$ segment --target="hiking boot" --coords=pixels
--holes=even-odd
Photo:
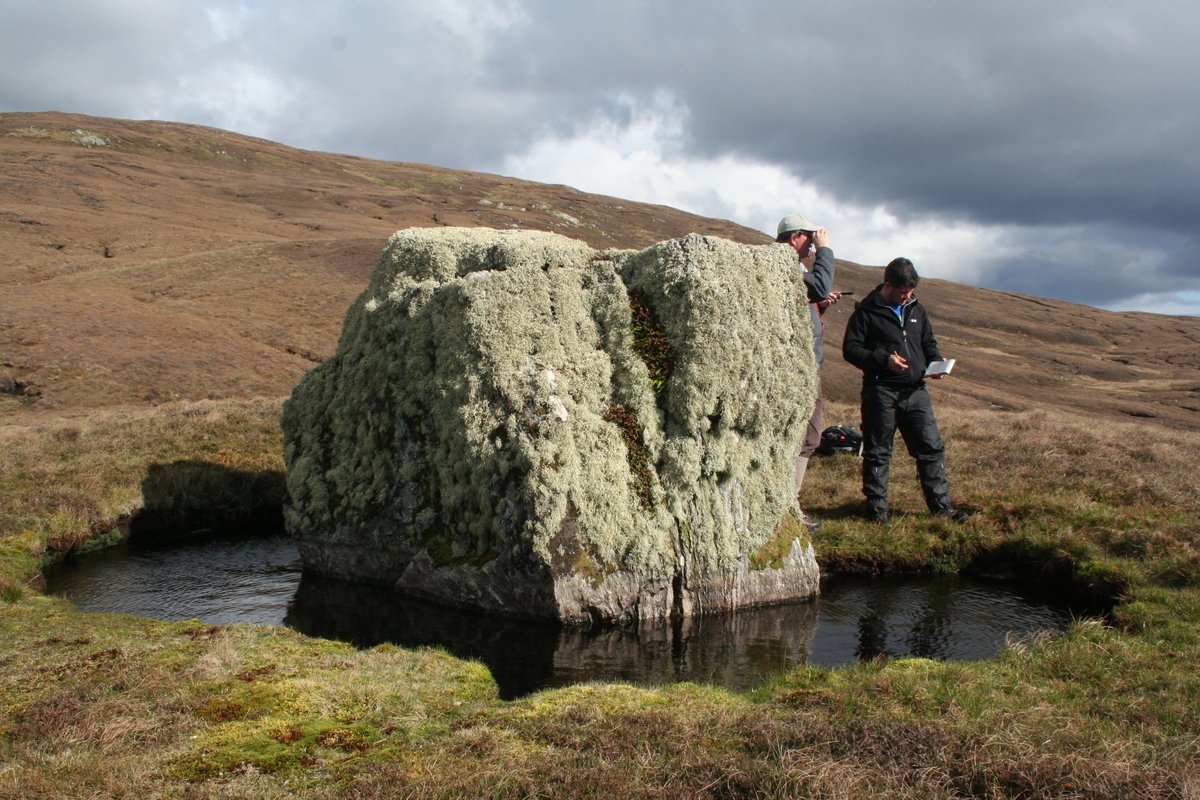
[[[885,507],[868,507],[866,516],[868,520],[878,525],[888,525],[890,520],[889,515],[889,510]]]
[[[961,524],[969,520],[972,516],[970,512],[962,509],[946,508],[935,512],[937,516],[946,518],[953,522]]]

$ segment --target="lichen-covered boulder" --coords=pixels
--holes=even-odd
[[[817,592],[818,573],[810,541],[794,518],[793,456],[814,402],[816,379],[811,326],[793,250],[775,245],[750,246],[693,235],[639,251],[595,251],[582,242],[548,233],[442,228],[401,230],[389,240],[367,290],[348,311],[336,354],[304,376],[285,406],[282,420],[288,476],[287,526],[298,538],[306,570],[381,583],[443,602],[513,615],[554,618],[574,624],[687,616],[809,597]]]

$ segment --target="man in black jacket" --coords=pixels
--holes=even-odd
[[[895,432],[898,426],[909,453],[916,461],[925,499],[930,511],[962,523],[969,515],[951,505],[944,463],[944,447],[934,416],[931,399],[925,387],[926,366],[941,358],[929,319],[914,293],[920,279],[910,259],[896,258],[885,269],[884,282],[857,305],[846,326],[843,344],[843,358],[863,371],[861,403],[863,437],[862,490],[866,498],[868,517],[881,524],[887,524],[889,511],[887,495],[890,463]]]

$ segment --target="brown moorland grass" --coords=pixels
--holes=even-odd
[[[583,240],[596,247],[640,248],[694,232],[760,245],[771,240],[763,232],[666,208],[492,175],[306,151],[210,128],[163,122],[117,120],[68,114],[0,112],[0,234],[6,254],[0,261],[0,414],[19,420],[31,414],[68,414],[91,408],[285,395],[308,368],[333,352],[346,306],[362,291],[388,235],[409,226],[463,225],[548,230]],[[1200,319],[1106,312],[1080,305],[926,279],[920,294],[932,312],[944,352],[959,358],[958,371],[942,392],[962,407],[1023,410],[1042,407],[1200,430]],[[850,403],[857,395],[858,374],[833,352],[823,375],[827,396]],[[880,280],[880,268],[838,261],[838,286],[863,296]],[[835,350],[853,305],[847,300],[827,314],[827,339]],[[836,252],[853,253],[852,232],[833,231]]]
[[[685,683],[652,689],[615,685],[576,686],[503,702],[483,667],[434,651],[381,647],[363,651],[273,627],[204,625],[81,613],[35,589],[42,562],[102,541],[133,514],[210,506],[233,518],[277,501],[281,463],[277,417],[282,398],[307,367],[332,351],[344,307],[360,290],[386,235],[405,224],[518,224],[572,232],[600,245],[640,246],[695,230],[757,241],[755,232],[673,211],[502,178],[299,151],[206,128],[49,114],[0,114],[0,154],[6,169],[0,225],[10,257],[0,264],[0,500],[0,797],[633,797],[1194,798],[1200,786],[1200,488],[1191,457],[1200,442],[1199,320],[1099,310],[926,280],[921,287],[947,353],[961,359],[953,377],[933,387],[955,498],[978,514],[961,527],[925,515],[911,462],[899,451],[892,477],[896,519],[884,530],[859,519],[858,461],[840,457],[814,460],[805,485],[806,509],[826,520],[815,541],[826,572],[984,570],[1118,600],[1107,618],[1079,620],[1065,635],[1014,643],[987,662],[877,661],[842,670],[800,668],[747,695]],[[829,422],[856,423],[855,374],[832,353],[824,374]],[[839,283],[864,293],[879,271],[841,261]],[[849,309],[838,305],[829,316],[828,340],[837,342]],[[77,128],[113,144],[87,146]]]

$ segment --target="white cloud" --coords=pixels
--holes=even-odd
[[[523,151],[506,156],[499,171],[531,180],[567,184],[584,191],[671,206],[706,216],[724,218],[774,236],[777,220],[790,211],[800,210],[830,229],[838,257],[869,265],[881,265],[902,254],[914,259],[923,275],[973,283],[985,272],[983,264],[996,258],[1008,229],[929,218],[902,219],[883,206],[862,206],[844,202],[777,165],[731,154],[708,158],[689,154],[686,149],[688,110],[668,92],[659,92],[646,103],[626,94],[613,99],[614,113],[598,112],[568,135],[544,133]]]
[[[817,4],[821,36],[799,43],[789,27],[769,23],[795,13],[783,0],[735,4],[698,0],[682,15],[668,4],[613,0],[600,8],[550,0],[356,0],[346,3],[295,4],[278,0],[0,0],[0,110],[47,110],[200,123],[313,149],[507,174],[683,208],[771,233],[781,214],[798,209],[830,227],[839,257],[879,265],[902,253],[915,260],[924,275],[1100,305],[1185,309],[1198,290],[1195,131],[1200,112],[1185,101],[1200,57],[1188,38],[1200,11],[1161,0],[1094,11],[1086,5],[1020,2],[949,12],[945,2]],[[799,76],[805,95],[785,94],[784,76]]]
[[[214,124],[224,129],[264,136],[273,122],[285,116],[298,101],[300,92],[290,86],[291,81],[285,76],[278,75],[258,64],[232,61],[215,63],[206,69],[179,76],[177,84],[159,99],[164,107],[181,108],[214,120]]]
[[[251,22],[251,13],[249,8],[243,4],[234,6],[213,6],[203,10],[216,42],[234,41],[242,37]]]

